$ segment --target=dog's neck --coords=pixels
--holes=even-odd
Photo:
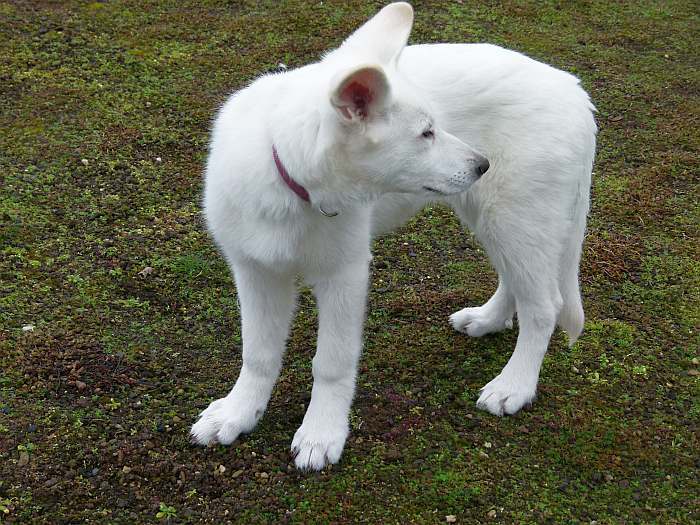
[[[273,159],[280,177],[291,190],[300,198],[305,202],[310,203],[310,196],[307,190],[292,177],[288,172],[281,160],[273,143],[272,149]],[[334,217],[338,215],[338,211],[329,212],[324,209],[322,204],[318,204],[318,210],[324,217]]]
[[[310,199],[308,191],[301,185],[294,180],[289,174],[283,163],[281,161],[274,145],[273,144],[272,149],[273,158],[279,175],[289,188],[303,200],[310,203]]]
[[[269,138],[276,172],[275,177],[284,184],[284,191],[290,191],[305,204],[309,203],[324,215],[334,215],[338,212],[364,205],[377,198],[356,182],[361,178],[341,176],[341,171],[345,172],[349,163],[343,158],[335,141],[337,137],[335,114],[329,114],[317,104],[327,94],[325,89],[328,74],[320,64],[306,67],[307,72],[314,73],[313,83],[299,76],[299,71],[288,72],[272,77],[278,84],[276,92],[278,96],[274,108],[274,118],[269,121]]]

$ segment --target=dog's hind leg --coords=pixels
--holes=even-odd
[[[204,445],[214,441],[228,446],[242,433],[251,432],[264,412],[280,370],[286,341],[295,306],[296,289],[293,274],[283,275],[259,267],[252,263],[234,263],[233,268],[241,311],[243,349],[242,354],[242,365],[239,377],[229,394],[225,397],[212,402],[192,427],[191,434],[193,442]]]
[[[479,337],[486,334],[502,331],[513,326],[513,316],[515,312],[515,301],[512,293],[503,278],[499,278],[499,285],[493,296],[483,306],[464,308],[450,315],[450,321],[455,330],[474,337]]]
[[[512,414],[534,401],[541,366],[562,305],[562,300],[558,285],[558,258],[556,253],[549,253],[546,246],[539,250],[522,246],[493,246],[487,241],[487,250],[499,272],[500,278],[511,292],[518,318],[519,332],[514,352],[500,374],[482,388],[477,406],[497,415]],[[515,240],[518,236],[510,236],[509,241]]]
[[[518,200],[510,198],[506,203],[500,202],[486,210],[479,208],[479,202],[471,202],[471,211],[477,210],[479,216],[470,216],[462,209],[456,209],[463,221],[469,223],[499,274],[499,290],[483,307],[463,310],[452,315],[453,324],[461,323],[468,334],[473,327],[475,336],[504,328],[512,318],[513,312],[517,313],[519,332],[515,350],[500,374],[483,387],[476,406],[498,415],[512,414],[534,401],[541,365],[562,308],[559,265],[566,243],[567,220],[559,220],[562,211],[553,206],[518,208]],[[557,202],[544,196],[548,202]]]
[[[512,414],[534,401],[541,366],[562,304],[562,300],[557,287],[556,279],[534,279],[530,276],[524,277],[522,274],[516,277],[517,282],[513,287],[519,327],[518,339],[513,354],[499,375],[482,388],[477,406],[497,415]],[[508,279],[512,275],[507,271]]]

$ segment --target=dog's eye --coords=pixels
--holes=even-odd
[[[422,137],[427,138],[425,139],[430,139],[434,137],[434,132],[432,128],[429,128],[422,132]]]

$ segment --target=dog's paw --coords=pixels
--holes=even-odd
[[[477,307],[465,308],[452,314],[449,319],[454,329],[473,337],[479,337],[487,334],[501,331],[505,329],[513,328],[513,322],[512,315],[504,317],[488,308],[483,307]]]
[[[241,433],[251,433],[263,411],[239,405],[227,397],[214,401],[201,413],[198,421],[192,426],[190,434],[193,443],[203,445],[218,443],[225,445],[229,445],[235,441]]]
[[[309,423],[305,421],[297,431],[293,439],[291,449],[297,469],[321,471],[326,465],[337,463],[341,456],[349,431],[347,424],[335,427],[327,422],[319,422]]]
[[[477,407],[498,416],[502,416],[505,414],[514,414],[524,407],[532,404],[536,396],[536,384],[532,387],[526,386],[510,377],[502,372],[481,389],[480,396],[476,403]]]

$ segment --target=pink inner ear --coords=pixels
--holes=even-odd
[[[350,78],[342,89],[340,95],[340,99],[347,105],[349,110],[357,115],[361,118],[366,118],[369,112],[370,106],[375,99],[375,94],[371,87],[376,81],[371,72],[365,71],[357,73]]]
[[[351,120],[355,118],[364,119],[373,114],[383,102],[388,93],[388,84],[382,70],[376,67],[369,66],[353,72],[345,77],[338,87],[335,93],[333,103],[343,116]]]
[[[367,116],[368,112],[368,108],[372,101],[373,97],[371,90],[366,86],[355,81],[353,81],[343,90],[343,98],[349,101],[357,114],[363,118]]]

